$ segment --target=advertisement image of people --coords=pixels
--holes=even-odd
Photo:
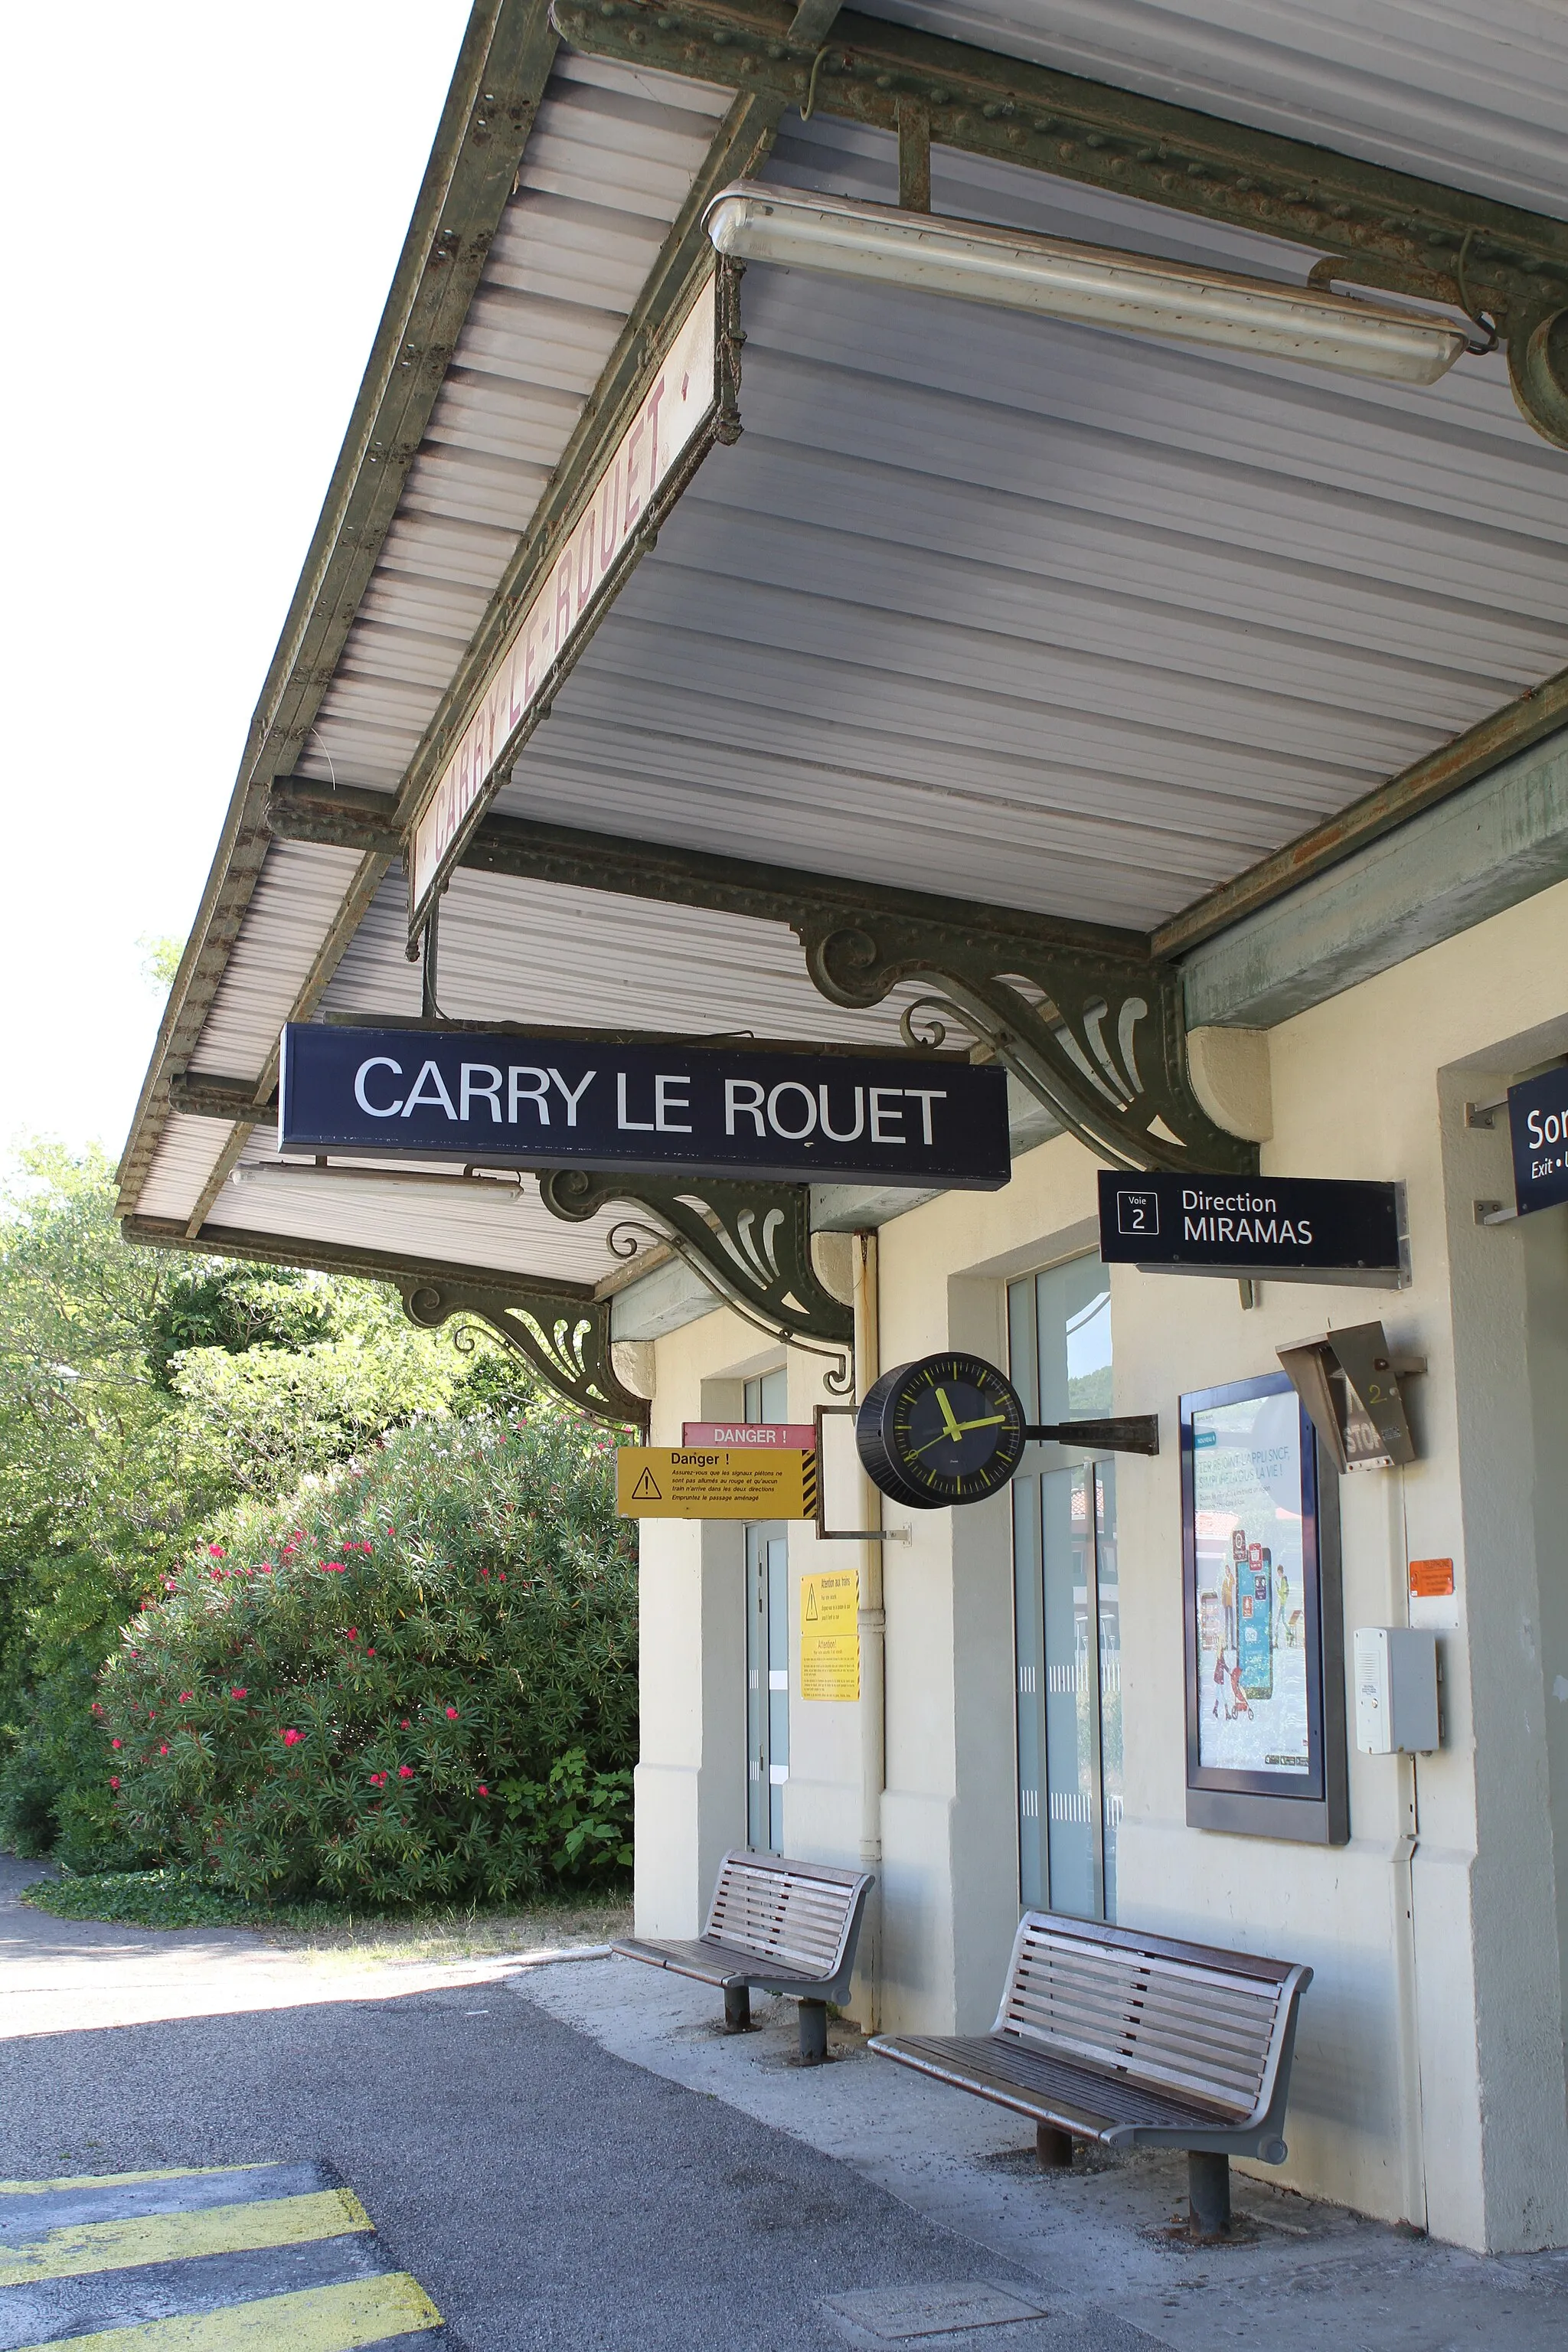
[[[1286,1391],[1201,1410],[1193,1418],[1193,1459],[1199,1672],[1199,1762],[1224,1770],[1307,1775],[1310,1769],[1307,1660],[1303,1632],[1303,1513],[1300,1410],[1294,1391]]]

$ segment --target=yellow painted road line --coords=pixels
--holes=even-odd
[[[270,2169],[272,2159],[248,2165],[201,2168],[183,2168],[107,2176],[101,2175],[66,2177],[32,2181],[0,2180],[0,2195],[37,2195],[86,2189],[95,2189],[133,2186],[166,2180],[209,2178],[227,2172]]]
[[[405,2273],[282,2294],[186,2317],[169,2318],[68,2339],[71,2352],[341,2352],[441,2327],[440,2315],[415,2279]],[[49,2352],[46,2345],[21,2347],[21,2352]]]
[[[0,2255],[0,2288],[202,2256],[268,2249],[373,2230],[371,2220],[353,2192],[341,2188],[311,2194],[56,2228],[34,2242],[12,2246]]]

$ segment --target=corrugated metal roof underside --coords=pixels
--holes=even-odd
[[[1339,150],[1534,209],[1568,215],[1568,16],[1549,0],[858,0],[865,12]]]
[[[392,792],[400,782],[567,443],[731,100],[727,90],[577,57],[562,50],[523,157],[517,192],[507,207],[364,599],[299,765],[300,772]]]
[[[898,1046],[898,1012],[915,992],[905,990],[871,1013],[847,1012],[826,1003],[811,985],[796,937],[783,925],[616,895],[459,870],[441,904],[438,975],[441,1009],[451,1019],[504,1019],[545,1025],[663,1030],[696,1036],[747,1032],[759,1036]],[[410,1017],[420,1011],[420,971],[405,961],[406,892],[400,868],[389,874],[323,996],[322,1012],[368,1019],[378,1013]]]
[[[362,859],[353,851],[312,845],[272,843],[190,1064],[193,1071],[258,1078],[332,925]]]
[[[1418,392],[756,266],[745,274],[742,440],[710,456],[521,759],[499,804],[515,814],[1139,928],[1168,916],[1561,667],[1568,656],[1568,465],[1517,416],[1500,358],[1465,361],[1437,386]],[[1150,209],[1075,192],[1064,211],[1040,176],[1000,166],[987,178],[988,214],[1131,240]],[[834,130],[785,143],[774,171],[885,196],[890,142]],[[1181,222],[1182,248],[1233,264],[1255,243],[1276,269],[1290,249]],[[963,192],[938,179],[942,210]]]

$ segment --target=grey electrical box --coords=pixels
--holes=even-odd
[[[1363,1753],[1430,1753],[1441,1744],[1436,1634],[1424,1628],[1358,1628],[1353,1634],[1354,1716],[1356,1746]]]
[[[1426,1369],[1425,1359],[1398,1355],[1392,1348],[1381,1321],[1335,1330],[1279,1349],[1279,1360],[1301,1398],[1327,1453],[1339,1471],[1386,1468],[1413,1461],[1416,1454],[1399,1381]]]

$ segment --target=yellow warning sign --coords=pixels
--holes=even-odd
[[[616,1455],[617,1513],[631,1517],[731,1518],[750,1521],[814,1517],[817,1500],[817,1457],[816,1452],[792,1448],[693,1449],[637,1447],[621,1449]]]
[[[801,1580],[800,1693],[803,1699],[854,1701],[859,1698],[858,1576],[855,1570],[804,1576]]]

